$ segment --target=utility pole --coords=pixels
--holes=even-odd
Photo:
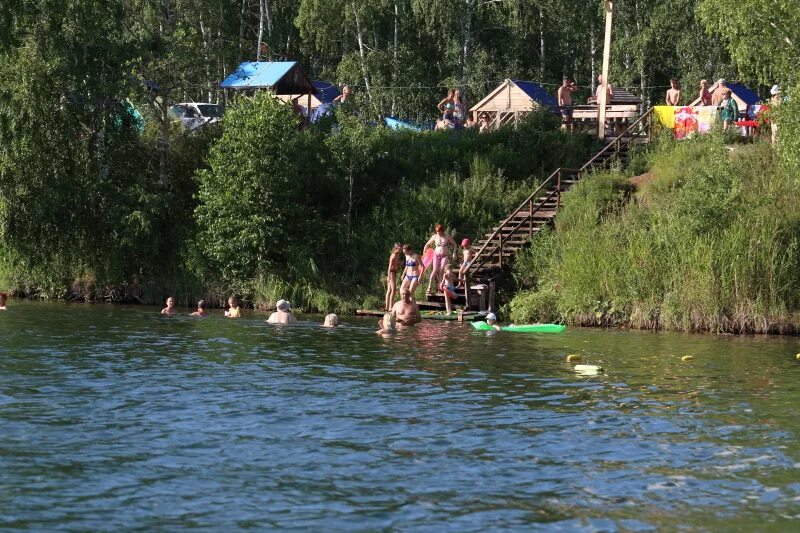
[[[613,0],[604,0],[605,20],[605,32],[602,69],[603,85],[604,90],[600,94],[597,99],[598,107],[598,136],[601,140],[605,138],[606,116],[606,110],[609,80],[608,75],[610,55],[613,8]]]

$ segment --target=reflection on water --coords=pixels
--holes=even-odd
[[[510,528],[608,531],[797,529],[800,518],[800,453],[797,449],[800,364],[793,355],[800,350],[798,339],[719,337],[590,330],[551,335],[476,332],[464,324],[429,322],[386,339],[375,335],[375,320],[350,320],[334,331],[318,327],[321,317],[295,328],[268,327],[256,313],[239,320],[160,317],[156,309],[15,302],[12,310],[0,317],[0,528],[103,530],[237,529],[486,531]],[[606,371],[595,376],[578,376],[564,359],[573,352]]]

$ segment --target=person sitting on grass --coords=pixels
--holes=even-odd
[[[197,310],[194,312],[190,314],[190,316],[201,317],[206,317],[209,315],[206,311],[206,304],[204,300],[199,300],[197,304]]]
[[[378,321],[379,329],[375,334],[382,335],[387,335],[396,332],[396,315],[392,312],[388,312],[384,314],[382,319]]]
[[[234,296],[230,296],[228,300],[229,309],[224,312],[224,316],[228,318],[241,318],[241,310],[238,303],[238,299]]]
[[[486,323],[496,331],[500,331],[501,327],[497,324],[497,318],[495,314],[490,312],[486,316]]]
[[[164,315],[172,316],[177,314],[177,311],[175,303],[175,299],[172,297],[168,297],[166,301],[166,307],[162,309],[161,314]]]
[[[337,315],[333,313],[327,314],[324,320],[323,327],[330,328],[334,328],[338,326],[339,321]]]
[[[7,303],[7,293],[3,292],[0,292],[0,311],[4,311],[7,310],[6,301]]]
[[[282,299],[276,303],[276,311],[271,314],[266,323],[284,325],[291,325],[296,323],[296,318],[292,315],[290,303],[286,300]]]

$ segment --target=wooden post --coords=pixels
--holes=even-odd
[[[598,106],[598,136],[601,140],[605,138],[605,131],[606,111],[608,87],[609,83],[608,74],[610,58],[611,37],[613,8],[613,0],[604,0],[606,17],[604,47],[602,69],[602,74],[605,90],[603,90],[597,100]]]

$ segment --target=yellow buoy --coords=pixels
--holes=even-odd
[[[694,357],[690,355],[686,355],[681,358],[682,361],[689,361],[694,359]]]
[[[578,354],[571,354],[567,356],[567,362],[573,362],[580,361],[582,360],[582,356]]]
[[[800,353],[798,353],[797,355],[796,353],[796,357],[799,361],[800,359]]]

